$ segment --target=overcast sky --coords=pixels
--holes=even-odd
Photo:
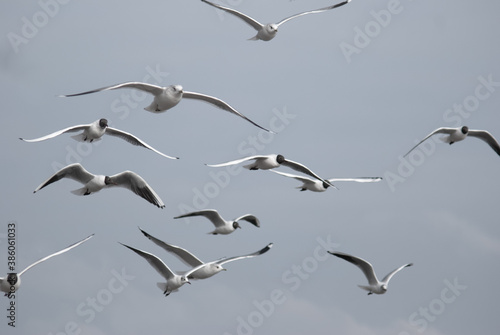
[[[357,0],[329,12],[304,16],[284,23],[273,41],[248,41],[256,32],[240,20],[199,1],[1,1],[0,6],[0,86],[2,94],[1,155],[4,194],[0,203],[0,272],[7,273],[7,225],[16,223],[16,266],[18,270],[95,232],[93,239],[24,273],[16,299],[16,328],[7,325],[8,298],[2,298],[0,334],[135,334],[139,333],[286,334],[497,334],[500,328],[498,278],[500,274],[499,178],[500,158],[483,142],[474,138],[448,146],[437,137],[405,159],[401,158],[416,142],[438,127],[467,127],[487,130],[500,139],[499,2],[491,0],[479,2],[463,1]],[[254,252],[273,241],[274,246],[266,255],[226,264],[227,271],[185,287],[165,298],[155,284],[163,279],[140,257],[116,242],[121,242],[155,254],[175,271],[187,270],[186,266],[142,236],[137,226],[165,241],[188,249],[204,261]],[[325,178],[369,176],[385,177],[382,182],[370,184],[342,183],[324,193],[298,192],[300,182],[265,171],[231,170],[204,166],[255,154],[275,153],[303,163]],[[167,205],[161,210],[124,189],[111,189],[83,198],[69,192],[82,186],[73,180],[61,180],[33,195],[33,190],[60,167],[77,161],[92,173],[110,175],[129,169],[143,176]],[[187,90],[219,97],[259,124],[278,133],[272,136],[239,118],[203,102],[186,100],[163,114],[144,112],[152,97],[126,89],[70,98],[56,97],[128,81],[143,81],[164,86],[178,83]],[[17,138],[35,138],[72,125],[89,123],[105,117],[112,126],[134,134],[161,151],[181,158],[175,162],[111,136],[92,146],[76,142],[67,134],[39,143],[24,143]],[[266,23],[278,21],[293,14],[330,5],[333,1],[273,0],[225,0],[221,2]],[[385,295],[368,295],[356,285],[366,285],[364,276],[354,265],[325,253],[334,249],[370,260],[379,277],[408,262],[415,264],[394,276]],[[228,236],[207,235],[214,227],[202,218],[174,221],[173,216],[202,208],[215,208],[228,220],[250,212],[261,220],[261,228],[242,222],[242,229]]]

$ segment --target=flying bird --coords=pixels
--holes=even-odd
[[[274,38],[278,31],[278,27],[282,24],[292,19],[308,14],[319,13],[336,8],[340,7],[350,2],[351,0],[344,1],[337,4],[315,10],[308,11],[297,14],[286,18],[282,20],[277,23],[273,23],[263,24],[252,18],[251,17],[236,10],[213,3],[206,0],[201,1],[210,5],[234,15],[241,19],[255,29],[258,33],[253,37],[248,40],[259,40],[268,41]]]
[[[178,157],[173,157],[163,154],[135,136],[131,134],[115,128],[109,127],[107,119],[102,118],[90,124],[72,126],[52,133],[45,136],[29,140],[28,139],[20,138],[22,140],[26,142],[38,142],[53,138],[57,136],[65,133],[82,131],[82,133],[70,137],[78,141],[87,141],[91,142],[95,141],[99,141],[104,134],[118,137],[134,145],[143,147],[153,151],[167,158],[174,159],[178,159]]]
[[[414,263],[409,263],[402,266],[394,270],[388,274],[380,282],[377,278],[372,265],[368,262],[360,258],[347,254],[339,252],[332,252],[328,251],[328,253],[343,259],[357,266],[364,274],[368,281],[369,286],[357,285],[361,288],[368,291],[368,295],[375,293],[376,294],[384,294],[387,290],[388,284],[390,280],[395,274],[401,270],[406,267],[412,266]]]
[[[142,177],[131,171],[125,171],[112,176],[96,175],[89,172],[78,163],[74,163],[63,168],[50,177],[50,178],[38,186],[34,191],[34,193],[51,184],[64,178],[70,178],[84,184],[82,188],[72,191],[73,194],[78,195],[88,195],[97,192],[106,187],[118,186],[126,188],[153,204],[160,208],[164,208],[165,206],[161,199]]]
[[[35,266],[53,257],[64,253],[76,247],[90,239],[94,234],[92,234],[84,239],[69,246],[63,249],[45,257],[41,259],[30,265],[20,272],[18,273],[8,273],[6,277],[2,278],[0,276],[0,291],[5,292],[5,295],[10,297],[12,294],[18,290],[21,284],[21,277],[26,271]]]
[[[144,108],[147,111],[155,113],[163,112],[177,105],[183,98],[199,100],[206,102],[226,111],[234,114],[242,118],[256,126],[268,132],[273,133],[273,132],[259,125],[239,112],[227,103],[218,98],[203,94],[194,92],[184,91],[182,85],[172,85],[165,87],[139,82],[127,82],[74,94],[62,95],[59,97],[70,97],[84,95],[109,90],[124,88],[130,88],[135,89],[149,93],[154,96],[153,102],[149,106]]]
[[[304,165],[287,159],[281,154],[271,154],[269,155],[256,155],[247,157],[240,159],[219,164],[210,165],[206,164],[207,166],[212,167],[221,167],[225,166],[238,164],[250,160],[254,160],[252,164],[245,165],[242,167],[252,170],[269,170],[278,167],[282,165],[303,173],[308,175],[318,180],[331,186],[333,186],[333,184],[327,180],[325,180],[317,175]]]
[[[246,214],[239,217],[233,220],[229,221],[223,219],[217,211],[213,209],[208,209],[204,210],[187,213],[173,218],[176,219],[197,216],[204,216],[214,224],[215,230],[208,233],[214,235],[221,234],[226,235],[234,232],[238,228],[242,228],[237,221],[244,220],[249,222],[257,227],[260,227],[260,222],[257,217],[251,214]]]
[[[315,192],[322,192],[326,191],[330,184],[316,180],[306,177],[296,175],[282,172],[274,170],[270,170],[270,171],[287,177],[296,179],[302,182],[302,185],[297,187],[300,191],[304,191],[309,190]],[[331,183],[339,181],[349,181],[363,183],[379,182],[383,178],[379,177],[361,177],[357,178],[339,178],[325,179]]]
[[[182,286],[187,283],[190,284],[188,277],[194,271],[198,270],[198,268],[195,268],[182,275],[177,274],[172,271],[161,259],[154,255],[145,251],[134,248],[124,244],[119,243],[133,251],[143,258],[162,276],[163,276],[166,282],[158,282],[157,285],[163,292],[165,296],[168,296],[170,293],[175,292]]]
[[[146,237],[154,243],[168,252],[170,252],[185,264],[193,269],[198,268],[196,271],[192,272],[188,275],[188,279],[203,279],[208,278],[222,271],[227,270],[221,265],[234,261],[247,258],[252,258],[263,254],[270,250],[273,244],[273,243],[268,244],[267,246],[253,253],[245,255],[232,257],[224,257],[217,260],[205,263],[187,250],[177,246],[169,244],[156,238],[139,228]]]
[[[469,136],[475,137],[480,139],[488,143],[491,148],[500,156],[500,146],[496,139],[487,131],[483,130],[471,130],[466,126],[462,126],[464,127],[452,128],[442,127],[435,130],[427,136],[417,144],[407,153],[403,156],[405,157],[423,142],[427,139],[435,134],[444,134],[449,135],[440,139],[447,143],[452,144],[463,140]]]

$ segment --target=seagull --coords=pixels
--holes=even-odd
[[[131,171],[125,171],[112,176],[96,175],[89,172],[78,163],[74,163],[63,168],[50,177],[50,178],[38,186],[33,193],[35,193],[48,185],[57,181],[63,178],[69,178],[77,181],[85,185],[83,188],[72,191],[73,194],[78,195],[88,195],[97,192],[106,187],[116,186],[125,187],[146,200],[160,208],[166,207],[162,201],[152,188],[148,185],[144,179],[137,174]]]
[[[257,124],[239,112],[227,103],[218,98],[203,94],[194,92],[184,91],[182,85],[172,85],[165,87],[139,82],[128,82],[100,88],[80,93],[65,95],[60,95],[60,97],[70,97],[89,94],[103,91],[124,88],[130,88],[140,90],[152,94],[154,97],[153,101],[149,106],[144,108],[147,111],[155,113],[163,112],[177,105],[183,98],[200,100],[211,104],[217,107],[240,117],[251,123],[259,128],[271,133],[273,132]]]
[[[366,277],[370,286],[357,285],[361,288],[368,291],[368,295],[374,294],[383,294],[387,291],[387,287],[390,280],[395,274],[401,270],[406,267],[412,266],[414,263],[409,263],[402,266],[394,270],[388,274],[380,282],[377,278],[372,265],[368,262],[360,258],[347,254],[339,252],[332,252],[328,251],[328,253],[343,259],[359,267]]]
[[[45,257],[41,259],[30,265],[20,272],[18,273],[8,273],[6,277],[2,278],[0,276],[0,291],[5,292],[5,296],[9,297],[18,290],[21,284],[21,275],[25,273],[28,270],[36,265],[41,263],[53,257],[64,253],[76,247],[90,239],[94,234],[92,234],[84,239],[69,246],[59,251]]]
[[[162,276],[166,279],[166,282],[158,282],[157,285],[163,292],[165,296],[168,296],[170,293],[175,292],[182,286],[187,283],[190,284],[188,277],[194,271],[198,270],[198,267],[196,267],[186,273],[182,275],[177,274],[170,270],[168,266],[159,258],[152,254],[129,246],[122,243],[119,243],[130,249],[142,257]]]
[[[245,255],[232,257],[226,257],[213,261],[205,263],[203,262],[187,250],[180,247],[169,244],[158,239],[149,234],[140,228],[139,228],[146,237],[154,243],[167,251],[172,253],[185,264],[193,268],[199,268],[188,276],[188,279],[203,279],[208,278],[226,269],[222,267],[223,264],[234,261],[247,258],[252,258],[263,254],[270,250],[273,244],[272,242],[262,249],[253,253]]]
[[[176,219],[195,216],[203,216],[210,220],[214,225],[216,227],[214,231],[208,233],[214,235],[221,234],[226,235],[234,232],[237,228],[241,228],[237,221],[244,220],[249,222],[257,227],[260,227],[260,222],[257,217],[251,214],[246,214],[239,217],[231,221],[224,220],[216,210],[212,209],[207,209],[199,211],[187,213],[173,218]]]
[[[107,119],[102,118],[90,124],[72,126],[52,133],[48,135],[39,138],[28,140],[29,139],[19,138],[26,142],[38,142],[53,138],[64,133],[82,131],[82,133],[70,137],[78,141],[87,141],[91,142],[95,141],[99,141],[104,134],[118,137],[134,145],[143,147],[153,151],[167,158],[174,159],[178,159],[178,157],[173,157],[166,155],[155,149],[135,136],[131,134],[115,128],[109,127]]]
[[[274,38],[278,31],[278,27],[282,24],[292,19],[303,15],[323,12],[329,10],[340,7],[350,2],[351,0],[344,1],[337,4],[315,10],[308,11],[297,14],[286,18],[282,20],[277,23],[262,24],[249,16],[233,9],[226,7],[221,6],[206,0],[201,1],[232,14],[241,19],[252,27],[257,30],[257,34],[248,40],[259,40],[268,41]]]
[[[268,155],[256,155],[247,157],[240,159],[219,164],[212,165],[206,164],[207,166],[212,167],[221,167],[231,165],[239,164],[239,163],[251,160],[256,160],[251,164],[245,165],[244,168],[251,170],[269,170],[278,167],[282,165],[286,166],[295,170],[306,174],[317,179],[318,180],[331,186],[333,186],[333,184],[327,180],[325,180],[317,175],[305,166],[299,163],[286,159],[283,155],[279,154],[272,154]]]
[[[309,190],[315,192],[322,192],[326,191],[330,184],[316,180],[306,177],[296,175],[282,172],[274,170],[270,170],[270,171],[287,177],[296,179],[302,182],[304,185],[297,187],[300,191],[304,191]],[[380,177],[361,177],[357,178],[338,178],[326,179],[331,183],[339,181],[350,181],[362,183],[377,182],[383,179]]]
[[[427,136],[416,145],[407,153],[403,156],[405,157],[424,141],[430,137],[435,134],[446,134],[449,135],[442,138],[441,139],[446,143],[452,144],[464,140],[468,136],[476,137],[488,143],[491,148],[500,156],[500,146],[496,139],[487,131],[483,130],[471,130],[466,126],[462,126],[464,127],[452,128],[442,127],[435,130]]]

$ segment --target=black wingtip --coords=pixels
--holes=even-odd
[[[150,235],[139,227],[138,227],[140,230],[144,235],[145,236],[148,238],[150,237]]]

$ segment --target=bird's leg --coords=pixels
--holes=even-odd
[[[370,295],[374,293],[370,291],[367,295]]]
[[[91,192],[87,189],[85,193],[83,195],[85,196],[91,194]]]

